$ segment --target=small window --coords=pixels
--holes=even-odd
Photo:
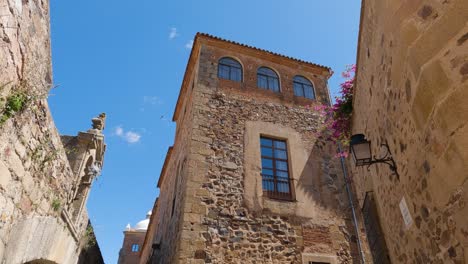
[[[295,76],[293,80],[294,94],[297,96],[303,97],[311,99],[315,99],[314,88],[311,82],[307,79],[301,76]]]
[[[225,57],[225,58],[220,59],[218,63],[218,77],[224,79],[240,82],[242,81],[242,67],[240,63],[234,59]]]
[[[132,249],[131,247],[132,252],[138,252],[139,250],[139,245],[137,244],[132,244]]]
[[[279,80],[278,76],[274,71],[270,69],[265,67],[262,67],[258,69],[257,74],[257,86],[264,89],[271,90],[277,92],[279,92]]]
[[[264,137],[260,138],[262,173],[261,171],[262,179],[262,185],[264,193],[270,198],[288,200],[292,200],[291,183],[291,179],[289,176],[288,157],[286,141]]]

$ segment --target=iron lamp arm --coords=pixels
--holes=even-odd
[[[378,158],[374,155],[367,168],[369,171],[370,169],[370,165],[378,163],[382,163],[387,164],[390,168],[390,169],[396,176],[399,181],[400,178],[397,169],[396,164],[392,156],[391,152],[387,143],[384,143],[380,145],[386,149],[386,153],[382,157]]]

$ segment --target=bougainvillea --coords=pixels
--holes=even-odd
[[[327,139],[336,143],[338,143],[342,146],[348,146],[351,134],[351,123],[353,92],[355,77],[355,72],[356,68],[355,65],[348,65],[342,75],[345,80],[344,82],[340,84],[340,95],[335,97],[335,102],[332,106],[320,105],[306,106],[306,109],[311,109],[320,114],[322,117],[323,128],[316,132],[318,137]],[[337,154],[337,157],[348,156],[347,150]]]
[[[332,133],[332,138],[337,141],[341,141],[344,145],[348,145],[351,134],[351,117],[353,109],[352,107],[353,101],[353,91],[355,78],[354,74],[356,69],[356,65],[348,65],[346,69],[341,75],[347,80],[340,84],[340,96],[335,97],[335,102],[331,108],[332,120],[330,129]]]

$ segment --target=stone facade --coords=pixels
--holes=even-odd
[[[330,68],[297,60],[203,34],[197,34],[188,64],[174,116],[177,126],[175,144],[168,151],[158,184],[161,191],[149,227],[154,229],[152,243],[145,243],[145,257],[139,263],[308,263],[312,261],[330,263],[359,263],[359,256],[340,161],[333,157],[337,148],[320,137],[324,116],[304,105],[329,104],[327,81],[331,74]],[[260,145],[260,135],[286,140],[288,148],[290,178],[294,189],[292,202],[269,198],[262,188]],[[242,83],[218,78],[218,60],[226,56],[237,59],[242,65],[243,70]],[[257,69],[262,66],[269,67],[279,74],[281,93],[257,88]],[[316,100],[294,96],[292,80],[295,75],[301,75],[312,81],[315,89]]]
[[[379,153],[379,144],[387,142],[396,162],[400,180],[393,176],[387,165],[372,165],[369,172],[364,168],[354,168],[354,184],[361,206],[365,202],[366,193],[374,197],[382,231],[391,263],[468,263],[468,125],[468,105],[466,101],[468,94],[468,0],[435,1],[429,0],[394,1],[390,0],[374,1],[363,1],[358,52],[356,88],[354,96],[353,134],[363,133],[372,143],[372,153]],[[402,212],[406,214],[405,223]]]
[[[91,184],[102,166],[105,147],[102,131],[104,127],[104,114],[93,120],[93,128],[76,136],[60,136],[52,120],[47,103],[47,96],[52,83],[50,48],[49,1],[27,0],[6,0],[0,2],[0,263],[7,264],[25,263],[40,260],[49,263],[97,263],[103,263],[85,207],[86,201]]]

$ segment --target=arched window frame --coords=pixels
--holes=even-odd
[[[262,66],[257,69],[257,87],[264,89],[270,90],[275,92],[279,92],[281,91],[279,74],[274,70],[268,67]],[[260,71],[265,70],[271,71],[269,73],[263,72]],[[261,80],[263,80],[265,84],[262,84]]]
[[[302,97],[310,99],[316,99],[315,87],[312,81],[305,77],[301,75],[297,75],[293,77],[293,85],[294,95],[300,97]],[[310,90],[310,94],[305,92]],[[299,80],[302,79],[304,80]]]
[[[243,80],[243,69],[242,65],[238,60],[231,57],[223,57],[218,60],[218,78],[225,79],[238,82],[242,82]]]

